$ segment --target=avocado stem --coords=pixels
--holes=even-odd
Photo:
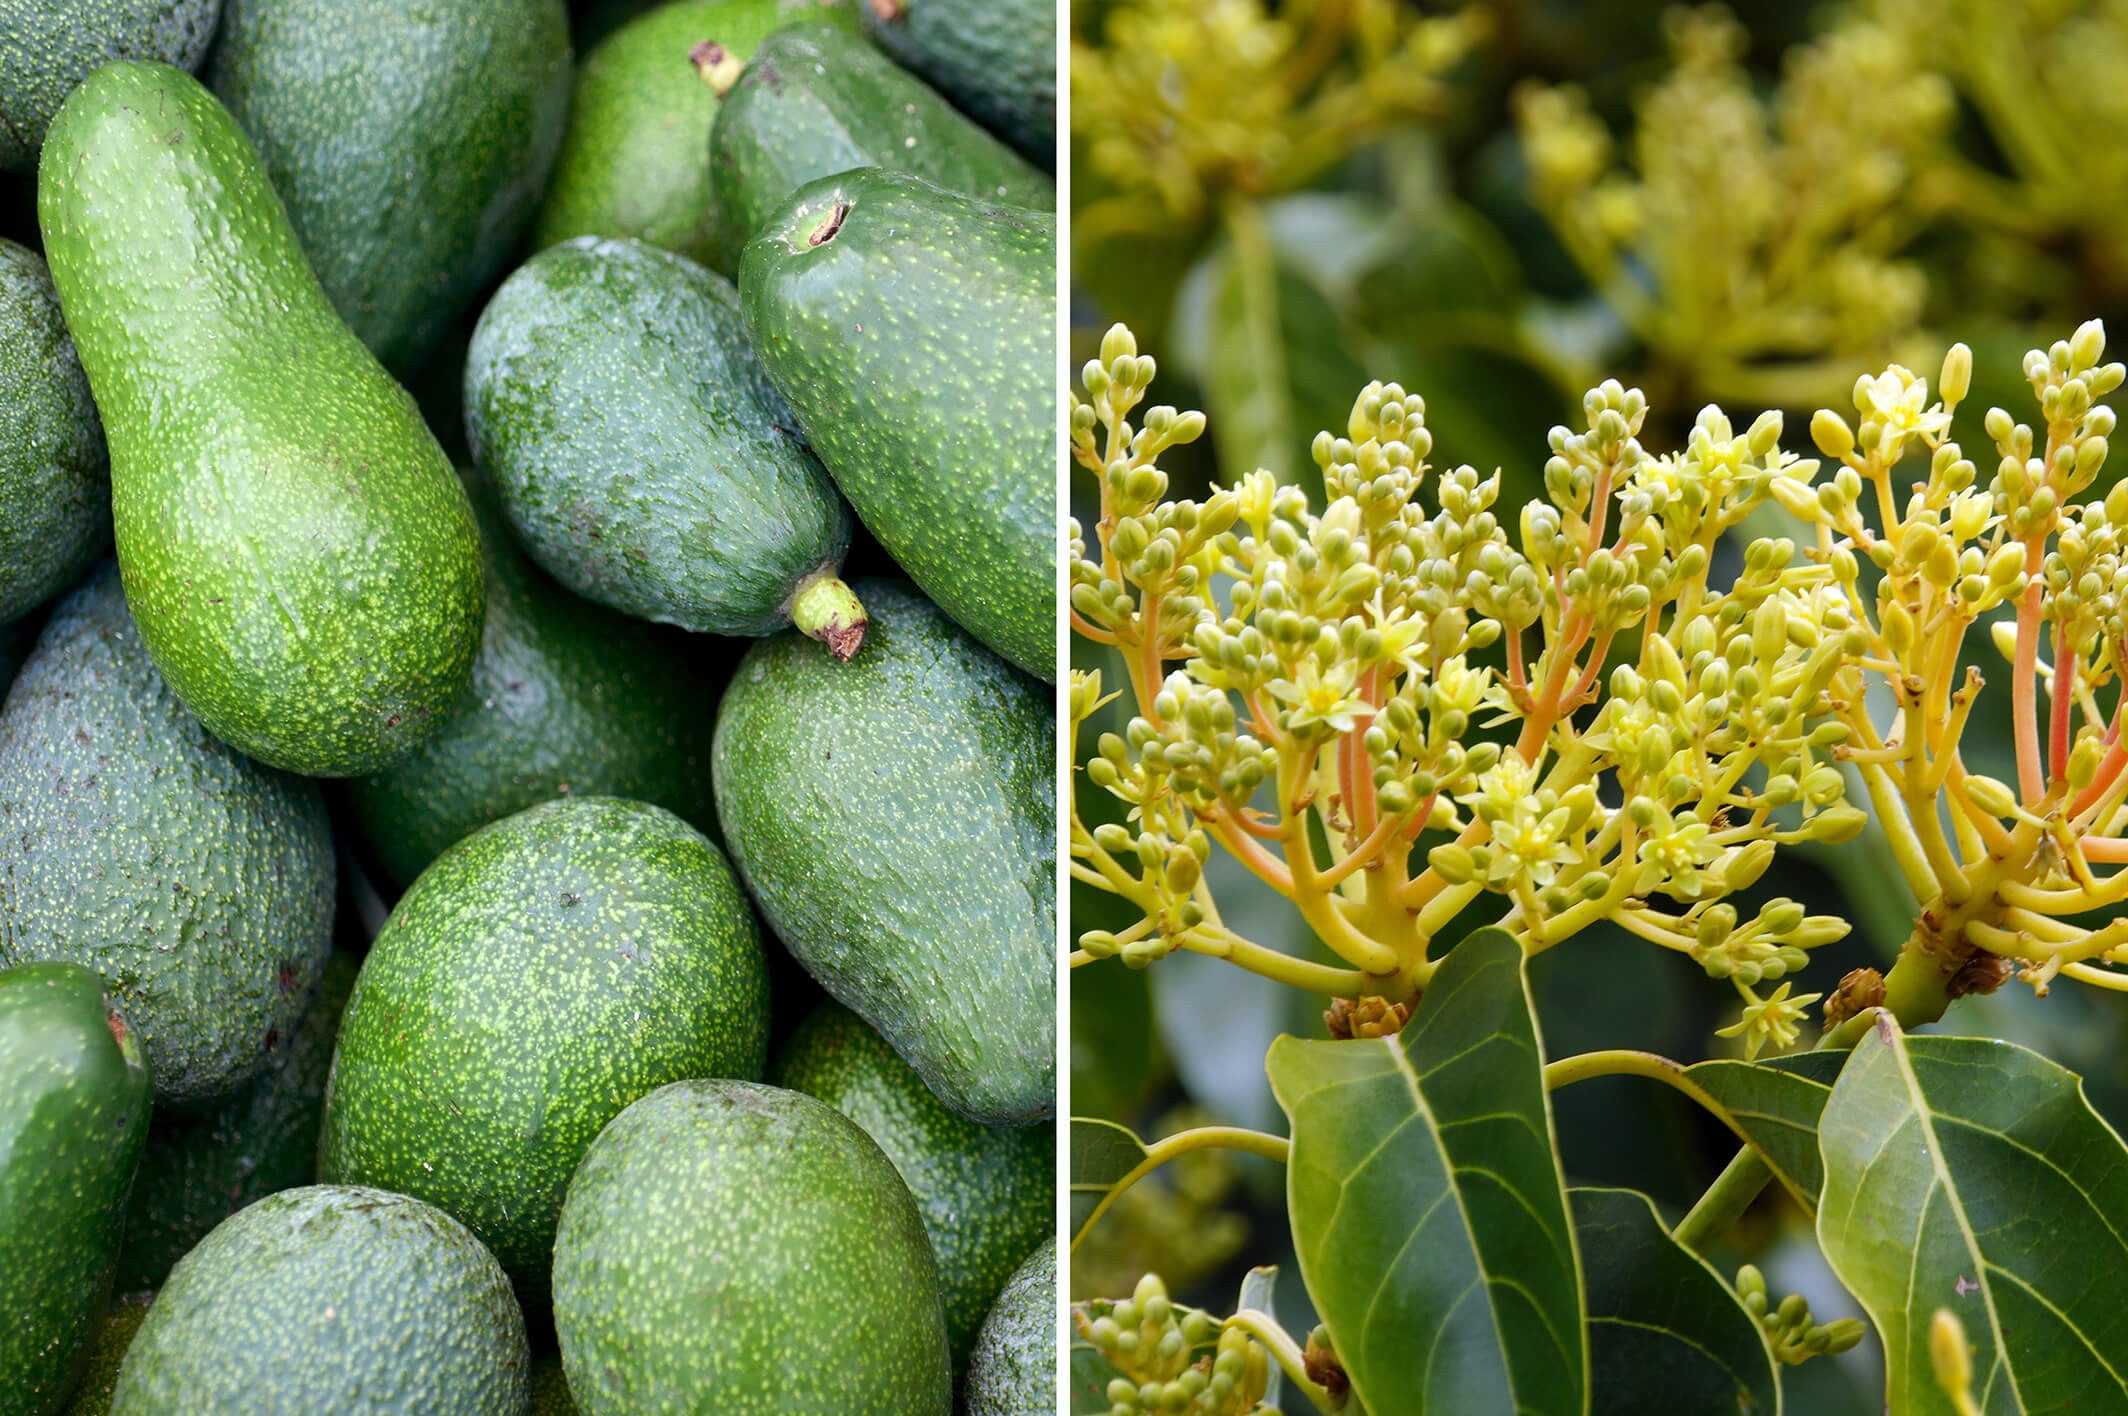
[[[865,611],[850,587],[835,575],[835,566],[826,566],[801,581],[790,602],[792,624],[809,637],[824,643],[836,661],[847,662],[857,653],[863,641],[868,622]]]
[[[721,99],[727,95],[744,72],[744,64],[728,48],[713,40],[704,40],[691,47],[688,56],[702,79]]]

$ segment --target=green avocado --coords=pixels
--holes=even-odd
[[[690,1080],[673,1083],[635,1102],[600,1133],[571,1182],[555,1245],[555,1317],[569,1387],[583,1416],[635,1416],[647,1412],[732,1416],[946,1416],[951,1408],[950,1368],[937,1270],[916,1205],[886,1156],[854,1123],[813,1097],[744,1081]]]
[[[472,1235],[450,1216],[413,1198],[373,1189],[320,1185],[271,1194],[224,1221],[176,1266],[143,1321],[121,1367],[110,1416],[277,1416],[329,1412],[336,1416],[522,1416],[528,1401],[529,1355],[523,1318],[500,1266]]]
[[[731,283],[684,258],[638,242],[583,238],[543,251],[515,272],[490,302],[474,335],[465,373],[468,432],[477,463],[496,485],[511,525],[530,556],[571,590],[627,614],[721,635],[761,636],[796,622],[841,658],[854,654],[863,637],[863,613],[837,575],[851,532],[851,519],[831,480],[798,437],[795,418],[753,355]]]
[[[759,1077],[766,1061],[767,973],[758,935],[737,880],[714,845],[672,814],[652,805],[607,798],[572,798],[543,804],[482,829],[442,854],[402,897],[368,954],[345,1014],[329,1082],[320,1148],[321,1177],[413,1194],[456,1216],[490,1247],[531,1304],[545,1299],[555,1226],[571,1173],[601,1128],[634,1099],[672,1080],[701,1076]]]
[[[526,1416],[578,1416],[578,1411],[568,1387],[565,1372],[558,1354],[551,1353],[535,1360],[531,1373],[531,1402]]]
[[[115,1295],[92,1342],[85,1371],[65,1409],[65,1416],[107,1416],[111,1397],[123,1359],[152,1301],[152,1293],[140,1292]]]
[[[0,1275],[5,1275],[5,1323],[0,1325],[0,1416],[45,1416],[60,1409],[87,1362],[93,1330],[110,1290],[126,1204],[149,1119],[150,1083],[139,1042],[93,972],[72,963],[37,963],[0,971]]]
[[[1014,1273],[982,1327],[967,1374],[963,1397],[963,1416],[1049,1416],[1053,1411],[1058,1332],[1057,1251],[1053,1240],[1040,1243]]]
[[[888,1154],[916,1200],[941,1271],[949,1339],[956,1369],[962,1368],[985,1316],[1027,1249],[1055,1232],[1055,1133],[1052,1125],[1005,1128],[983,1127],[949,1112],[880,1035],[842,1005],[829,1001],[808,1016],[783,1046],[769,1080],[777,1085],[820,1098],[854,1121]]]
[[[477,530],[464,491],[412,401],[341,321],[315,279],[260,162],[231,117],[199,83],[171,66],[124,62],[105,65],[74,91],[52,126],[39,176],[39,212],[47,260],[108,436],[117,554],[141,636],[163,677],[210,732],[254,758],[308,776],[343,776],[374,770],[431,731],[468,681],[479,639],[481,579]]]
[[[215,30],[221,0],[0,0],[0,170],[34,171],[47,128],[71,90],[99,66],[115,59],[155,60],[195,71],[206,54]]]
[[[872,611],[872,631],[862,655],[837,666],[792,633],[755,645],[740,664],[720,706],[713,748],[714,791],[727,846],[772,930],[826,990],[873,1026],[949,1109],[986,1125],[1025,1125],[1054,1114],[1056,897],[1053,695],[982,648],[902,582],[864,581],[856,588]]]
[[[44,261],[26,248],[0,238],[0,623],[12,620],[76,583],[110,546],[109,465],[101,425]]]
[[[349,796],[359,828],[389,876],[408,883],[444,849],[485,824],[560,795],[624,796],[666,807],[704,831],[716,830],[709,781],[709,745],[715,689],[691,643],[571,595],[536,569],[518,550],[484,478],[467,476],[481,530],[486,577],[486,615],[472,682],[435,734],[373,775],[351,782]]]
[[[764,366],[791,404],[812,447],[870,532],[927,596],[989,647],[1044,681],[1056,677],[1058,529],[1054,216],[958,196],[906,175],[868,169],[827,179],[802,189],[748,248],[740,279],[743,309]]]
[[[766,35],[789,24],[815,20],[855,28],[856,16],[851,0],[678,0],[631,19],[591,49],[576,76],[569,124],[551,182],[534,227],[532,246],[537,250],[577,236],[632,237],[706,263],[714,255],[713,210],[706,153],[719,102],[703,72],[722,58],[742,63]]]
[[[386,366],[405,373],[418,367],[479,290],[499,275],[533,215],[559,147],[568,113],[571,52],[564,0],[454,0],[447,4],[409,4],[402,0],[224,0],[223,24],[208,72],[211,86],[256,146],[320,282],[341,317]]]
[[[101,972],[144,1043],[160,1102],[195,1103],[226,1097],[257,1075],[282,1039],[292,1038],[330,949],[336,867],[325,807],[317,786],[246,759],[203,730],[158,675],[136,632],[115,570],[107,563],[86,585],[58,603],[0,712],[0,967],[41,959],[68,959]]]
[[[1033,161],[1052,169],[1056,159],[1056,6],[1047,0],[869,0],[863,13],[869,33],[879,46]]]

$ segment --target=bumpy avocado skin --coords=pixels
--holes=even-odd
[[[606,797],[546,802],[481,830],[444,853],[403,896],[368,954],[341,1026],[320,1144],[321,1177],[413,1194],[455,1215],[492,1249],[532,1305],[544,1303],[555,1227],[570,1175],[600,1129],[632,1100],[672,1080],[696,1076],[758,1077],[766,1063],[767,980],[758,934],[737,880],[714,845],[675,816],[654,806]]]
[[[105,427],[111,458],[115,541],[130,600],[151,656],[185,705],[218,737],[257,759],[307,776],[346,776],[373,770],[426,735],[468,680],[479,637],[481,584],[478,537],[464,492],[414,404],[340,319],[318,285],[258,158],[232,119],[197,81],[166,65],[115,63],[98,70],[76,90],[52,125],[39,175],[39,218],[52,276]]]
[[[358,965],[346,952],[330,955],[313,999],[292,1035],[278,1039],[264,1071],[241,1091],[212,1108],[172,1109],[156,1113],[131,1196],[115,1286],[122,1293],[160,1286],[174,1265],[222,1220],[267,1194],[309,1183],[314,1178],[325,1082],[340,1020]]]
[[[691,56],[699,45],[712,40],[742,63],[766,35],[789,24],[815,21],[854,29],[858,20],[851,0],[678,0],[632,19],[593,47],[577,71],[568,126],[550,185],[535,222],[532,244],[535,251],[578,236],[632,237],[705,263],[713,258],[715,213],[705,155],[720,103]]]
[[[109,467],[102,428],[44,261],[22,246],[0,238],[0,623],[12,620],[77,582],[111,543]]]
[[[0,170],[34,172],[47,128],[71,90],[99,66],[114,59],[152,60],[195,71],[206,55],[215,31],[221,0],[0,0]]]
[[[88,1359],[91,1336],[110,1289],[128,1192],[148,1126],[151,1087],[140,1047],[96,975],[79,965],[53,961],[0,970],[0,1279],[4,1279],[6,1323],[0,1325],[0,1412],[8,1416],[45,1416],[60,1409]]]
[[[108,562],[85,586],[59,602],[0,713],[0,967],[38,959],[68,959],[101,972],[144,1043],[161,1103],[202,1103],[228,1096],[260,1072],[279,1041],[293,1036],[330,947],[336,867],[325,807],[317,786],[246,759],[203,730],[157,673],[137,633],[115,570]]]
[[[331,1412],[338,1416],[522,1416],[528,1400],[529,1356],[523,1319],[502,1269],[465,1228],[443,1212],[406,1196],[366,1188],[319,1185],[269,1195],[222,1223],[173,1270],[128,1350],[112,1400],[110,1416],[158,1416],[197,1412],[228,1416],[283,1416],[297,1412]]]
[[[1010,1279],[982,1328],[967,1374],[963,1398],[963,1416],[1048,1416],[1054,1409],[1053,1387],[1057,1344],[1057,1263],[1054,1241],[1040,1243]]]
[[[808,1016],[783,1046],[769,1079],[777,1085],[818,1097],[854,1121],[887,1153],[917,1202],[941,1272],[949,1339],[957,1371],[965,1366],[977,1332],[1000,1292],[1027,1250],[1055,1230],[1055,1136],[1053,1125],[1005,1128],[982,1127],[947,1110],[877,1032],[840,1004],[828,1002]]]
[[[632,1416],[649,1411],[755,1416],[834,1412],[842,1416],[945,1416],[951,1409],[950,1369],[936,1266],[915,1203],[885,1155],[855,1124],[815,1098],[750,1082],[694,1080],[673,1083],[632,1104],[599,1135],[572,1181],[555,1248],[556,1324],[570,1389],[583,1416]]]
[[[1056,158],[1056,7],[1045,0],[871,0],[863,9],[868,34],[886,51],[1036,163],[1053,169]]]
[[[534,1361],[531,1377],[531,1402],[526,1416],[578,1416],[578,1410],[567,1385],[566,1376],[559,1356],[551,1353]]]
[[[496,486],[511,525],[532,558],[576,593],[630,615],[711,633],[759,637],[790,623],[789,601],[804,578],[838,568],[851,534],[851,517],[827,474],[797,435],[795,418],[751,351],[736,293],[728,281],[686,259],[638,242],[583,238],[541,252],[513,274],[483,311],[464,374],[468,430],[476,461]]]
[[[950,1109],[984,1125],[1025,1125],[1053,1114],[1055,1033],[1054,710],[1052,694],[982,648],[903,582],[867,580],[854,587],[872,614],[866,646],[850,664],[835,664],[795,632],[756,645],[741,662],[720,707],[713,752],[715,794],[727,845],[771,929],[829,992],[873,1026]]]
[[[113,1300],[92,1341],[85,1370],[65,1410],[65,1416],[107,1416],[110,1400],[123,1359],[154,1295],[145,1292],[129,1293],[121,1291]]]
[[[765,228],[792,193],[815,180],[862,168],[882,168],[909,174],[982,201],[1043,209],[1054,207],[1054,185],[1050,179],[856,35],[825,26],[786,29],[763,41],[724,100],[710,138],[710,173],[717,216],[715,266],[736,271],[746,243]]]
[[[616,795],[664,806],[706,833],[716,830],[710,793],[709,752],[716,687],[693,643],[579,598],[554,584],[520,553],[484,477],[467,476],[481,530],[486,581],[486,614],[472,681],[434,735],[376,773],[349,784],[358,827],[388,874],[401,884],[411,882],[441,851],[483,825],[558,796]]]
[[[792,406],[813,449],[871,533],[926,595],[978,638],[1028,673],[1052,682],[1056,676],[1057,565],[1054,215],[963,198],[906,175],[868,170],[828,178],[799,191],[748,248],[740,279],[743,307],[763,364]]]

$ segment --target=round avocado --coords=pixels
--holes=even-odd
[[[12,620],[77,582],[111,543],[109,464],[101,424],[44,260],[25,248],[0,238],[0,622]]]
[[[964,1384],[963,1416],[1048,1416],[1052,1412],[1058,1333],[1057,1260],[1054,1241],[1045,1240],[1029,1254],[1000,1294],[977,1339]]]

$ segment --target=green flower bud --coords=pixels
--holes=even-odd
[[[1867,812],[1854,806],[1841,805],[1829,807],[1813,816],[1805,827],[1811,839],[1822,844],[1843,844],[1859,836],[1868,823]]]

